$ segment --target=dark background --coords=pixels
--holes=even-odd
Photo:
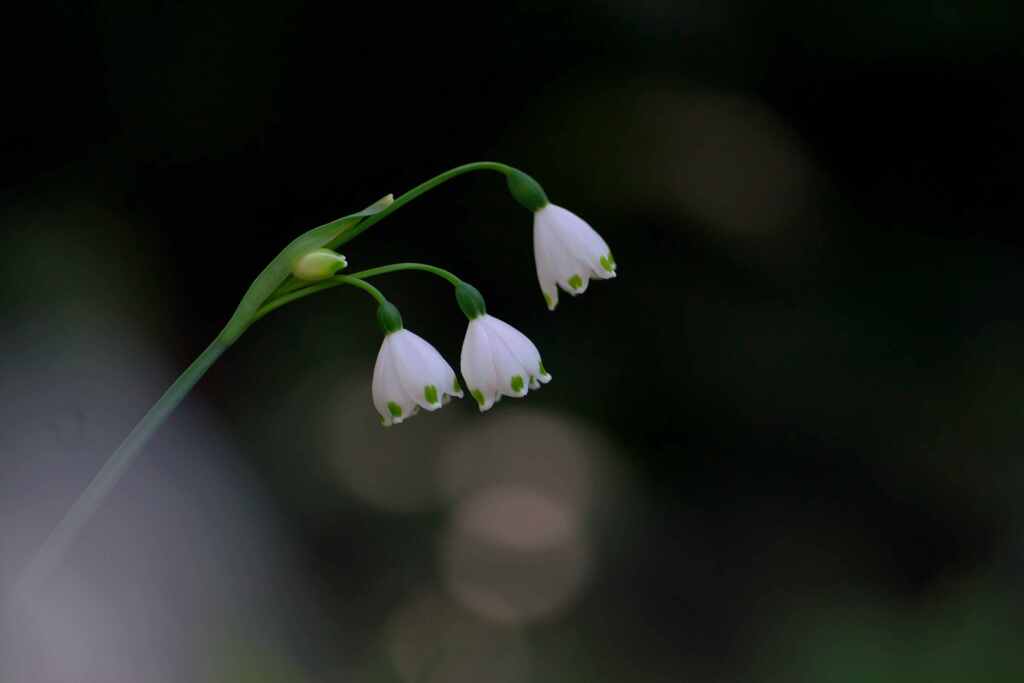
[[[353,268],[417,259],[452,269],[484,291],[491,311],[530,335],[556,380],[524,401],[505,400],[483,417],[466,401],[386,431],[377,427],[368,381],[379,340],[370,304],[355,292],[330,291],[276,313],[242,337],[168,422],[80,540],[44,597],[7,619],[0,650],[2,681],[1017,681],[1020,675],[1024,390],[1022,143],[1020,4],[993,0],[809,2],[618,0],[607,3],[479,3],[474,6],[220,2],[42,2],[5,22],[0,140],[0,388],[0,585],[10,581],[110,451],[173,378],[214,337],[253,277],[295,235],[468,160],[496,159],[528,170],[556,202],[584,216],[613,246],[620,275],[547,313],[535,282],[529,218],[490,173],[459,178],[410,205],[344,248]],[[465,327],[445,285],[415,273],[380,281],[408,324],[455,362]]]

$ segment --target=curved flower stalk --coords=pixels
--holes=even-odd
[[[486,313],[482,295],[448,271],[427,264],[399,263],[345,275],[337,274],[349,264],[346,258],[335,251],[417,197],[461,174],[480,170],[495,171],[505,175],[510,192],[519,203],[534,212],[534,234],[538,276],[551,308],[557,303],[557,284],[573,293],[583,292],[590,277],[614,277],[616,267],[606,244],[587,224],[566,210],[549,203],[541,186],[524,172],[496,162],[474,162],[445,171],[396,198],[389,194],[366,208],[307,231],[294,239],[268,264],[248,288],[232,316],[214,340],[175,381],[145,415],[107,461],[43,543],[16,583],[15,596],[23,596],[59,562],[62,552],[105,499],[153,433],[223,353],[254,323],[287,304],[333,287],[348,285],[370,294],[378,303],[378,318],[385,334],[374,370],[371,395],[384,425],[398,424],[422,409],[431,411],[464,394],[451,367],[431,344],[404,328],[398,311],[367,279],[401,270],[422,270],[444,278],[454,286],[457,300],[470,321],[461,357],[463,378],[482,411],[488,409],[503,396],[521,396],[551,380],[533,343],[515,328]]]

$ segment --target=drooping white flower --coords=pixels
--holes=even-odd
[[[582,294],[587,288],[590,278],[608,279],[616,276],[616,264],[607,244],[589,224],[571,212],[557,205],[548,203],[534,212],[534,249],[539,284],[549,309],[554,310],[558,302],[558,286],[573,295]]]
[[[387,334],[383,341],[375,365],[372,383],[373,402],[385,427],[397,424],[417,413],[421,407],[429,411],[437,410],[453,396],[461,398],[463,393],[453,370],[434,347],[417,335],[401,327]]]
[[[536,346],[523,334],[508,324],[483,312],[470,320],[461,353],[461,370],[469,391],[476,400],[482,413],[487,410],[503,396],[518,397],[526,396],[528,389],[538,389],[541,382],[546,383],[551,380],[551,376],[545,369]]]

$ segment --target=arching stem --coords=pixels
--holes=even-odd
[[[495,171],[507,176],[514,173],[520,173],[516,168],[497,162],[481,161],[462,165],[449,170],[426,181],[396,198],[387,208],[363,220],[352,229],[345,232],[328,248],[334,248],[349,241],[421,195],[454,178],[469,172],[485,170]]]
[[[360,282],[368,278],[390,273],[409,270],[424,271],[438,276],[446,280],[453,285],[459,284],[461,280],[451,272],[428,264],[416,263],[398,263],[357,272],[350,275],[337,275],[323,281],[281,295],[259,309],[254,318],[254,322],[262,318],[278,308],[321,291],[345,284],[351,284],[356,286],[353,280]]]

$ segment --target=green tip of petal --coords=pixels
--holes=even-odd
[[[438,391],[436,386],[432,385],[426,385],[424,391],[424,396],[427,402],[431,404],[435,404],[438,403]]]
[[[539,368],[541,376],[546,376],[549,374],[546,369],[543,363],[543,361],[540,361],[539,366]]]
[[[575,274],[568,279],[568,284],[574,289],[582,289],[583,283],[581,276],[577,274]]]
[[[547,292],[543,292],[543,296],[546,304],[549,310],[555,310],[555,304],[553,299],[551,295]]]
[[[451,394],[462,394],[462,388],[460,384],[456,378],[453,382]]]
[[[480,406],[483,406],[485,403],[485,398],[481,391],[477,389],[471,390],[471,394]]]
[[[610,252],[607,256],[602,256],[600,259],[600,263],[603,268],[608,272],[615,272],[616,264]]]
[[[402,416],[402,409],[397,403],[393,402],[388,402],[387,407],[389,412],[392,416],[397,418]]]
[[[524,387],[524,381],[523,377],[519,375],[516,375],[511,378],[511,390],[518,393],[522,391]]]

